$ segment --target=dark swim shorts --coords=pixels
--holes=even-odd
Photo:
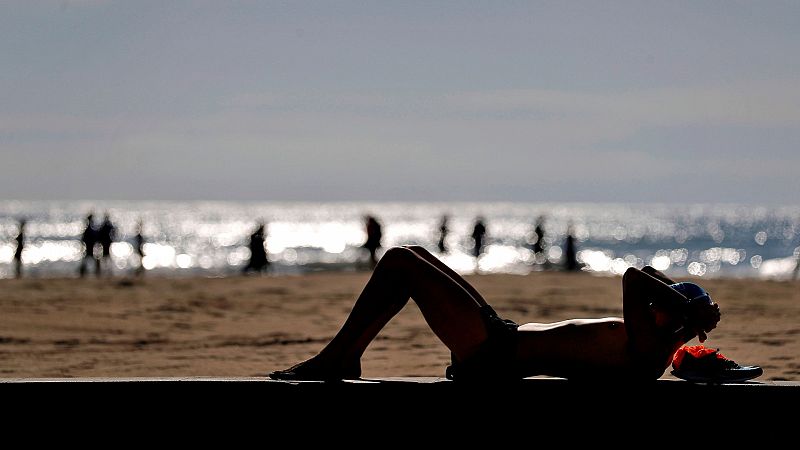
[[[482,307],[480,312],[488,333],[488,337],[481,345],[474,355],[463,361],[458,361],[455,355],[451,354],[452,364],[446,368],[446,377],[451,380],[476,382],[506,380],[516,380],[520,378],[516,363],[516,351],[518,340],[518,324],[510,320],[500,318],[490,306],[486,305]]]

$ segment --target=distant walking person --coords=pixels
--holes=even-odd
[[[104,220],[97,232],[98,240],[102,248],[102,253],[101,266],[103,271],[108,273],[108,275],[113,275],[113,270],[111,264],[111,247],[116,237],[116,228],[111,221],[109,215],[105,214]]]
[[[798,279],[798,275],[800,274],[800,248],[799,246],[796,252],[797,252],[795,269],[794,270],[793,279],[796,280]]]
[[[26,222],[23,218],[19,223],[18,233],[16,237],[16,248],[14,256],[15,268],[15,276],[19,279],[22,275],[22,255],[24,247],[24,230]]]
[[[95,255],[94,248],[97,243],[97,231],[94,227],[94,221],[93,214],[90,213],[86,218],[86,226],[81,237],[84,253],[79,270],[79,274],[82,278],[88,273],[87,264],[94,264],[95,268],[95,272],[99,277],[100,271],[100,260]]]
[[[251,234],[248,246],[251,254],[250,258],[247,264],[243,269],[243,273],[254,271],[258,273],[266,271],[269,266],[269,261],[267,255],[265,244],[265,224],[259,223],[255,231]]]
[[[377,265],[378,260],[377,255],[377,250],[381,247],[382,233],[382,227],[375,217],[370,215],[366,217],[366,231],[367,237],[366,241],[363,245],[369,252],[371,269]]]
[[[544,251],[544,216],[538,216],[535,226],[534,233],[531,237],[530,242],[532,245],[532,249],[535,255],[541,255]]]
[[[134,241],[136,254],[139,256],[139,265],[136,270],[136,275],[142,275],[144,271],[144,256],[145,258],[144,248],[145,240],[143,234],[143,224],[141,220],[137,223],[137,233],[135,236]]]
[[[447,253],[446,238],[449,231],[448,226],[449,217],[446,215],[444,215],[441,220],[439,227],[439,232],[438,249],[441,254]]]
[[[478,217],[474,226],[471,236],[474,242],[473,254],[477,259],[483,251],[484,242],[484,238],[486,234],[487,230],[482,217]]]
[[[575,239],[572,227],[572,225],[569,225],[567,233],[565,247],[565,270],[570,271],[574,271],[578,270],[578,265],[576,255],[577,252],[576,247]]]

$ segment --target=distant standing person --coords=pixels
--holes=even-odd
[[[539,216],[536,222],[533,236],[531,238],[532,249],[535,255],[543,254],[544,250],[544,216]]]
[[[111,264],[111,247],[116,237],[116,228],[111,221],[109,214],[105,214],[103,223],[101,225],[98,231],[98,240],[102,248],[102,256],[101,265],[102,269],[110,275],[114,274]]]
[[[565,247],[565,270],[570,271],[574,271],[578,270],[578,265],[576,255],[577,252],[576,247],[575,239],[573,230],[572,225],[569,225],[567,233]]]
[[[369,251],[371,268],[374,268],[377,264],[378,260],[377,255],[377,250],[381,247],[382,233],[382,227],[375,217],[370,215],[366,217],[366,230],[367,238],[363,246],[365,248]]]
[[[143,224],[141,220],[137,223],[137,233],[135,236],[134,241],[136,254],[139,256],[139,265],[136,270],[136,275],[141,275],[144,271],[144,246],[145,240],[143,234]]]
[[[16,248],[14,256],[15,268],[15,276],[19,279],[22,275],[22,255],[24,247],[24,230],[26,222],[23,218],[19,223],[18,233],[16,237]]]
[[[267,255],[265,244],[265,225],[261,222],[257,227],[255,231],[251,234],[248,246],[251,254],[248,264],[243,269],[243,273],[254,271],[258,273],[266,271],[269,266],[269,261]]]
[[[484,242],[484,238],[486,234],[487,230],[482,217],[478,217],[473,228],[472,234],[471,236],[474,242],[473,254],[477,259],[483,251]]]
[[[439,232],[438,249],[441,254],[447,253],[446,240],[447,235],[449,231],[448,226],[449,217],[446,215],[444,215],[441,220],[439,227]]]
[[[94,263],[96,273],[99,277],[100,269],[100,262],[94,253],[94,248],[97,243],[97,231],[94,227],[94,221],[93,214],[89,213],[86,218],[86,226],[81,237],[84,253],[79,270],[79,276],[84,277],[88,270],[86,265]]]

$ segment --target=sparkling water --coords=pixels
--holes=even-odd
[[[249,259],[248,238],[260,221],[267,224],[267,245],[271,273],[301,273],[320,270],[356,270],[368,268],[368,253],[360,247],[366,239],[365,215],[374,215],[382,225],[383,250],[395,245],[414,244],[427,248],[460,273],[525,273],[535,270],[557,270],[564,265],[564,242],[569,229],[577,241],[577,257],[584,271],[619,275],[628,267],[649,264],[673,276],[790,278],[794,275],[800,240],[800,206],[708,205],[493,203],[311,202],[185,202],[99,201],[53,202],[39,201],[0,201],[0,277],[14,277],[14,257],[19,219],[27,220],[22,261],[25,276],[77,276],[84,251],[80,239],[88,212],[93,212],[97,226],[107,213],[117,228],[117,240],[111,247],[111,267],[117,275],[132,274],[141,264],[148,273],[173,276],[197,274],[215,276],[239,273]],[[473,257],[472,228],[478,216],[483,217],[488,230],[480,258]],[[538,217],[544,218],[544,253],[533,254],[531,240]],[[439,226],[443,215],[449,216],[446,253],[438,253]],[[143,225],[145,257],[141,261],[133,246],[139,220]]]

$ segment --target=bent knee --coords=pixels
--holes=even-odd
[[[402,247],[420,255],[426,253],[428,253],[426,249],[424,247],[417,245],[404,245],[400,247]]]
[[[396,246],[390,248],[385,252],[381,261],[406,261],[417,257],[414,252],[405,246]]]
[[[398,273],[405,273],[414,267],[415,263],[419,261],[419,257],[412,251],[403,247],[390,247],[384,254],[380,260],[376,269],[380,268],[384,271],[389,270],[387,271]]]

